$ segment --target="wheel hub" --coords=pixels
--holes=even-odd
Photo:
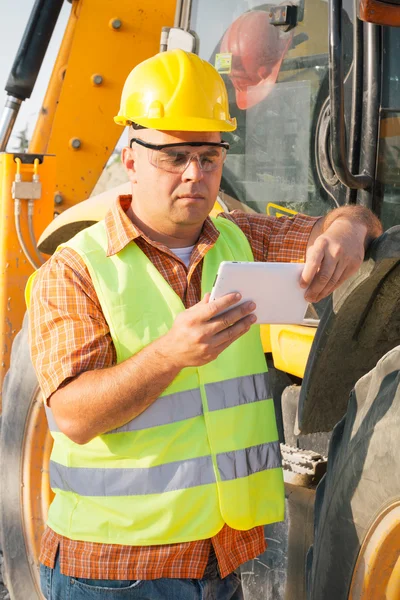
[[[362,545],[355,567],[349,596],[349,600],[375,600],[379,599],[392,600],[400,600],[400,502],[396,502],[388,507],[379,515],[370,528]]]
[[[40,391],[38,390],[32,402],[26,423],[22,456],[21,507],[23,528],[26,548],[32,575],[39,589],[38,569],[41,538],[47,517],[48,509],[53,497],[49,482],[49,463],[53,442],[48,427]]]

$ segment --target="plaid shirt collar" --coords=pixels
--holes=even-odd
[[[129,218],[126,213],[130,206],[131,202],[131,195],[121,195],[117,199],[110,210],[106,213],[105,220],[108,244],[107,256],[112,256],[119,252],[132,241],[138,238],[143,238],[146,242],[164,252],[172,253],[165,245],[154,241],[147,237]],[[215,243],[218,238],[219,233],[209,216],[207,217],[203,225],[196,247],[202,255]]]

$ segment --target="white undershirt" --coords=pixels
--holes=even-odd
[[[190,259],[194,246],[193,244],[192,246],[180,248],[170,248],[171,252],[173,252],[185,265],[188,268],[190,261]]]

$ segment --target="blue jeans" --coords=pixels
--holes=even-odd
[[[210,579],[172,579],[164,578],[153,580],[98,580],[69,577],[61,574],[58,555],[53,569],[40,564],[40,581],[42,593],[47,600],[189,600],[243,600],[243,595],[240,578],[235,572],[222,579],[218,577]]]

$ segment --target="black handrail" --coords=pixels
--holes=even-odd
[[[353,52],[352,75],[352,93],[349,141],[348,162],[349,169],[351,173],[359,171],[360,159],[361,133],[363,97],[363,57],[364,35],[363,22],[357,18],[358,0],[353,0],[354,15],[353,36]],[[346,192],[346,203],[355,203],[357,200],[357,190],[348,188]]]
[[[365,31],[364,35],[367,55],[364,75],[363,98],[363,129],[360,164],[361,168],[369,173],[374,174],[374,184],[376,178],[378,141],[379,137],[381,90],[382,85],[381,82],[382,77],[381,62],[381,27],[375,24],[369,23],[364,24]],[[372,209],[377,209],[374,205],[374,186],[369,190],[362,190],[359,195],[358,199],[358,203]]]
[[[340,181],[346,186],[352,189],[364,189],[372,187],[374,178],[366,171],[357,175],[352,174],[348,166],[346,147],[346,135],[344,113],[344,87],[342,37],[342,0],[329,0],[329,80],[331,111],[330,125],[332,160],[332,166]],[[359,52],[354,57],[354,61],[360,60]],[[358,76],[352,84],[357,85]],[[358,65],[352,67],[358,71]]]

